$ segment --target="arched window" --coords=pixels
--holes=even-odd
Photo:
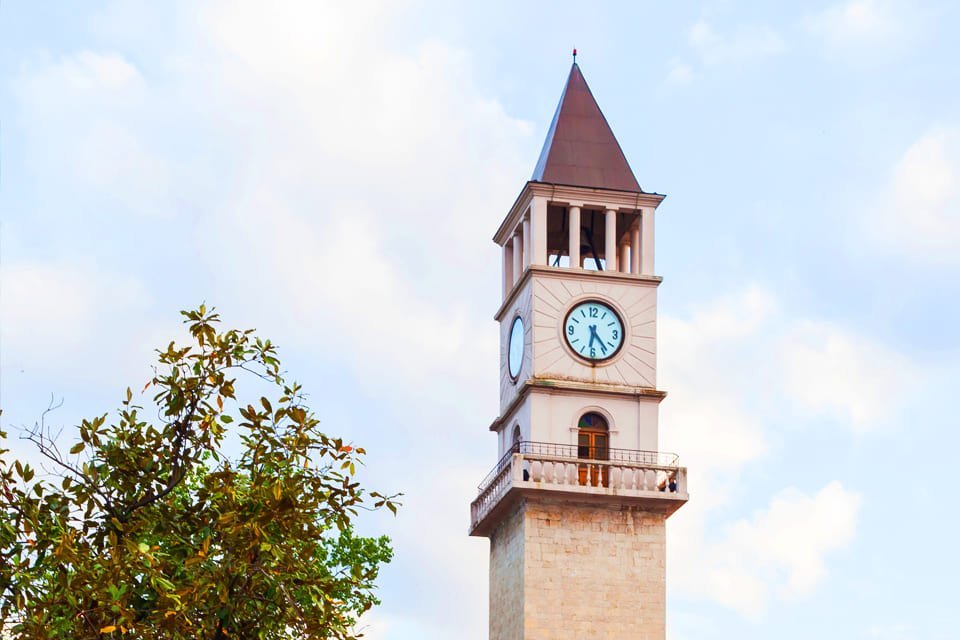
[[[578,457],[582,459],[597,460],[609,460],[609,427],[606,419],[597,412],[589,412],[580,417],[578,424]],[[608,486],[609,466],[600,464],[580,464],[579,469],[580,484],[596,486],[602,481],[603,486]]]
[[[520,448],[521,438],[522,438],[521,431],[519,425],[516,425],[513,432],[513,436],[512,440],[511,449],[514,452],[519,452]]]

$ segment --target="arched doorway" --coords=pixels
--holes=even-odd
[[[578,458],[593,460],[609,460],[609,426],[606,419],[597,412],[589,412],[582,415],[578,423]],[[603,486],[609,486],[609,469],[608,465],[592,464],[579,464],[579,484],[597,486],[602,482]]]

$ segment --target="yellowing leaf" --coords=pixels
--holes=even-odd
[[[110,633],[116,630],[116,626],[114,625],[109,625],[101,628],[99,632],[103,634]]]
[[[280,484],[281,483],[278,483],[274,485],[273,490],[273,495],[275,499],[275,500],[279,501],[281,497],[282,493],[282,488]]]
[[[167,619],[168,618],[177,614],[176,613],[175,611],[166,611],[164,615]]]

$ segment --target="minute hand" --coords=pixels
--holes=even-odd
[[[590,344],[593,344],[594,339],[595,340],[600,343],[600,352],[607,353],[607,348],[603,341],[597,333],[597,329],[596,325],[590,325]]]
[[[592,346],[595,339],[600,345],[601,350],[605,353],[606,349],[604,344],[597,334],[595,325],[591,325],[589,326],[591,337],[588,346]]]

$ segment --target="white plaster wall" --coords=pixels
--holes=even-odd
[[[514,426],[519,424],[522,440],[563,444],[577,444],[577,424],[581,415],[589,411],[596,411],[608,419],[611,431],[610,447],[657,451],[658,441],[658,399],[651,397],[630,398],[580,393],[569,391],[551,393],[538,390],[530,393],[503,421],[498,436],[498,456],[503,456],[512,444]]]
[[[501,422],[501,426],[498,432],[498,461],[509,449],[513,443],[513,434],[515,426],[519,425],[521,430],[521,439],[527,441],[535,439],[531,429],[531,413],[532,409],[531,396],[528,395],[524,401],[518,404],[510,414]]]
[[[639,399],[566,392],[562,393],[533,393],[530,397],[529,428],[532,441],[568,444],[577,444],[577,424],[581,415],[589,411],[596,411],[607,418],[610,426],[610,447],[656,451],[658,442],[658,407],[656,398],[643,398]]]
[[[508,312],[503,315],[500,324],[500,411],[502,415],[509,405],[516,397],[518,390],[533,373],[532,360],[533,355],[532,346],[533,337],[532,306],[532,282],[528,280],[515,298]],[[524,326],[524,354],[520,372],[515,383],[509,375],[508,358],[510,333],[514,319],[518,315],[522,318]]]
[[[527,304],[532,305],[533,319],[533,375],[538,378],[563,379],[651,388],[656,388],[656,347],[657,283],[646,280],[616,279],[600,277],[595,274],[561,271],[561,276],[536,273],[532,279],[532,297]],[[624,346],[614,358],[607,362],[593,366],[576,357],[565,343],[562,325],[568,311],[576,304],[587,299],[598,299],[606,302],[618,311],[623,321],[626,334]]]
[[[547,273],[534,271],[519,290],[500,321],[500,414],[502,418],[498,434],[498,456],[504,455],[512,445],[514,426],[519,423],[523,440],[575,444],[577,419],[586,411],[597,410],[611,418],[611,447],[657,451],[658,399],[653,397],[628,397],[596,394],[569,389],[552,391],[537,389],[505,415],[529,378],[608,384],[629,387],[656,388],[656,347],[657,281],[610,277],[594,273],[563,269]],[[606,301],[621,314],[626,334],[624,346],[612,360],[599,366],[592,366],[573,355],[564,341],[562,324],[569,309],[586,298]],[[509,377],[508,354],[510,331],[514,318],[519,315],[524,321],[524,355],[520,373],[515,382]]]

